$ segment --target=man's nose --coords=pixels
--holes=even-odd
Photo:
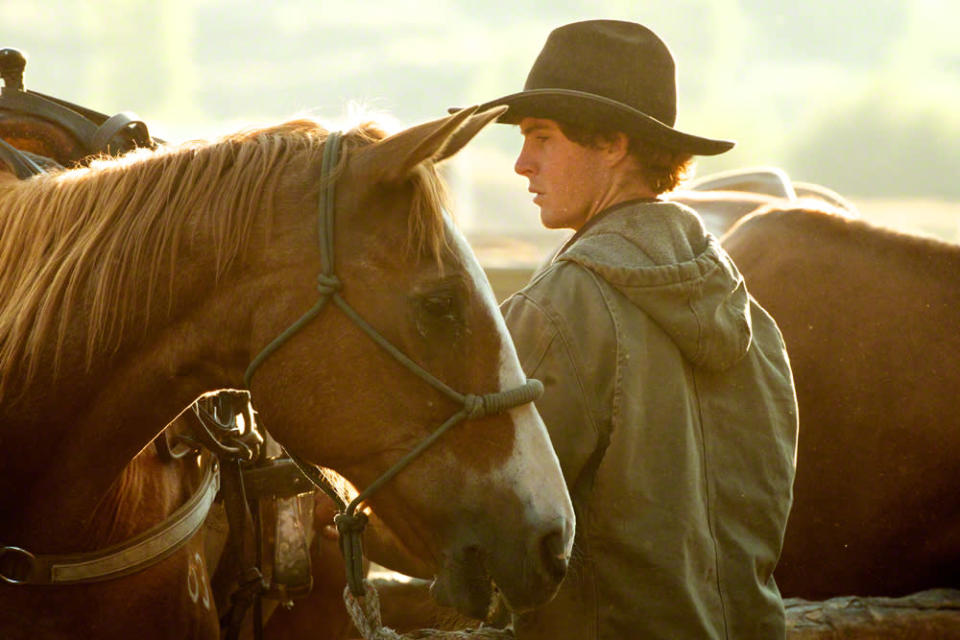
[[[514,171],[518,174],[529,178],[533,173],[532,164],[524,150],[521,150],[515,162]]]

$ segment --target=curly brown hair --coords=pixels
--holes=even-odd
[[[629,136],[628,154],[634,158],[640,176],[657,195],[674,190],[689,174],[693,167],[693,156],[687,153],[674,151],[638,138]],[[584,147],[597,148],[603,142],[611,141],[619,131],[597,124],[572,124],[568,122],[556,121],[564,135],[571,141]]]

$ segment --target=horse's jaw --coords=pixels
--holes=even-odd
[[[538,549],[528,549],[527,553],[503,554],[501,549],[495,549],[495,553],[489,554],[479,545],[464,546],[443,555],[443,562],[430,587],[431,596],[441,605],[454,608],[464,615],[481,620],[486,618],[493,604],[494,588],[498,591],[503,602],[512,612],[519,613],[543,605],[554,596],[566,572],[567,560],[562,548],[563,544],[560,535],[549,535],[539,541]]]
[[[444,520],[454,524],[441,535],[432,592],[438,603],[455,608],[465,615],[483,619],[488,612],[494,586],[509,609],[519,613],[542,605],[552,599],[566,573],[573,546],[575,515],[557,460],[539,416],[530,408],[526,412],[514,411],[515,417],[529,419],[518,432],[513,456],[499,468],[480,475],[461,473],[463,482],[457,487],[462,506]]]
[[[485,619],[489,610],[493,593],[493,586],[485,565],[485,553],[477,547],[468,547],[451,554],[445,554],[443,565],[431,585],[430,592],[438,604],[456,609],[464,615],[481,620]]]

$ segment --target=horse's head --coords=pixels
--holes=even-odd
[[[334,273],[341,284],[337,300],[329,303],[258,366],[250,386],[263,422],[291,452],[307,460],[336,469],[362,490],[465,406],[460,394],[484,395],[523,387],[526,380],[490,287],[472,251],[442,208],[442,185],[433,164],[454,154],[500,112],[476,114],[469,110],[385,138],[370,126],[345,133],[336,172],[322,178],[317,149],[304,149],[305,161],[282,177],[267,247],[252,264],[256,274],[247,295],[257,302],[251,327],[254,355],[335,288],[328,277],[318,294],[317,277],[322,272]],[[464,418],[373,495],[367,502],[410,554],[437,576],[434,589],[440,600],[480,618],[487,609],[491,577],[514,608],[534,607],[550,597],[564,575],[572,544],[574,516],[559,466],[540,416],[529,402],[498,412],[475,411],[477,400],[470,397]],[[318,236],[319,183],[336,184],[332,230],[335,260],[325,265]],[[357,325],[344,308],[351,308],[402,353],[443,385],[425,380]]]

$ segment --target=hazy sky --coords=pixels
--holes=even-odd
[[[15,46],[29,53],[27,86],[109,113],[129,109],[143,116],[156,134],[170,138],[207,137],[254,122],[273,122],[306,112],[327,120],[343,115],[354,101],[381,111],[388,126],[408,125],[443,115],[447,106],[476,103],[519,90],[550,29],[573,20],[601,17],[639,21],[653,28],[667,41],[677,58],[680,92],[678,127],[694,133],[738,140],[735,151],[700,163],[699,173],[746,166],[777,165],[797,179],[821,182],[855,197],[937,198],[960,202],[960,45],[960,4],[954,0],[665,0],[656,3],[631,0],[533,2],[497,0],[483,2],[278,0],[270,3],[232,0],[0,0],[0,46]],[[459,188],[472,193],[466,207],[484,209],[482,221],[516,221],[516,207],[527,207],[524,185],[510,174],[519,141],[516,131],[498,125],[483,132],[465,153],[457,172]]]

